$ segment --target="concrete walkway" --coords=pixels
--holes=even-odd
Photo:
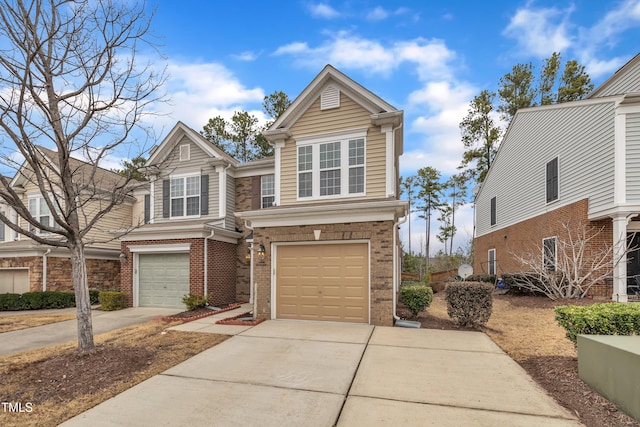
[[[62,424],[66,427],[83,426],[145,426],[168,425],[213,426],[387,426],[496,426],[580,426],[579,422],[541,389],[525,372],[483,333],[473,332],[408,329],[319,322],[267,321],[257,326],[244,330],[226,341],[142,383]]]
[[[77,321],[75,319],[11,332],[0,333],[0,355],[6,355],[28,350],[62,344],[70,342],[77,342]],[[127,326],[143,323],[157,317],[172,315],[180,311],[179,309],[146,308],[128,308],[123,310],[111,311],[92,310],[92,322],[94,335],[96,335]],[[72,314],[76,312],[74,307],[70,309],[55,310],[59,313],[68,312]]]

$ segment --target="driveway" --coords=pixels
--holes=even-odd
[[[467,425],[554,426],[580,426],[579,422],[547,395],[525,372],[484,334],[473,332],[409,329],[315,322],[268,321],[247,330],[161,374],[142,383],[66,422],[61,426],[155,426],[159,425],[222,426],[363,426],[412,425],[455,426]]]
[[[11,332],[0,333],[0,355],[6,355],[28,350],[72,342],[77,342],[77,319],[65,321]],[[103,333],[116,329],[145,322],[157,317],[172,315],[180,311],[179,309],[146,308],[127,308],[122,310],[110,311],[92,310],[92,321],[94,336]],[[76,308],[55,310],[59,313],[75,314]],[[10,312],[15,315],[19,313],[29,315],[37,312]],[[52,310],[46,312],[54,314]]]

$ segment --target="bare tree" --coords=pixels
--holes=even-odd
[[[0,176],[0,195],[22,219],[18,225],[0,212],[0,220],[13,230],[41,244],[69,248],[74,289],[76,296],[78,331],[78,351],[85,352],[94,348],[85,254],[89,231],[130,193],[133,182],[130,174],[115,179],[98,165],[119,145],[132,143],[134,128],[143,129],[142,117],[148,105],[162,98],[157,89],[164,83],[164,71],[156,74],[149,64],[139,64],[137,56],[140,46],[148,42],[150,19],[142,5],[108,0],[1,0],[0,9],[0,154],[5,166],[28,172],[22,178],[38,188],[42,198],[41,206],[49,215],[38,215],[5,176]],[[84,158],[87,162],[77,162],[73,156]]]
[[[519,252],[511,250],[507,251],[522,265],[524,273],[517,276],[518,286],[526,290],[542,293],[553,300],[568,298],[576,298],[587,294],[594,285],[600,283],[611,277],[615,266],[619,263],[623,255],[630,251],[629,245],[625,245],[624,253],[616,253],[613,245],[605,243],[601,236],[605,228],[582,223],[573,226],[569,221],[561,222],[561,233],[557,236],[546,239],[539,243],[531,243],[532,251]]]

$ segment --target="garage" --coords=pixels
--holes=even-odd
[[[29,270],[25,268],[11,268],[7,269],[0,269],[0,293],[14,293],[21,294],[29,291]]]
[[[333,244],[278,245],[276,252],[276,318],[283,319],[314,320],[367,323],[369,319],[369,252],[367,243],[331,243]]]
[[[189,288],[190,274],[188,253],[163,253],[161,254],[139,254],[138,262],[139,272],[139,306],[146,307],[185,308],[182,299],[184,295],[189,294]]]

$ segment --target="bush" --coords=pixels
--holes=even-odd
[[[560,306],[555,308],[555,318],[558,323],[567,330],[566,337],[576,344],[578,334],[611,335],[640,335],[640,304],[632,304],[600,303],[587,306]]]
[[[503,273],[502,275],[503,285],[511,290],[512,293],[525,294],[544,294],[543,290],[545,289],[544,283],[539,278],[532,274],[526,273]],[[531,286],[540,290],[530,289]]]
[[[496,282],[496,275],[488,274],[473,274],[469,276],[468,276],[465,281],[470,282],[483,282],[495,284]]]
[[[111,311],[123,309],[127,306],[127,298],[126,294],[122,292],[112,291],[103,291],[99,293],[99,302],[101,305],[103,311]]]
[[[100,291],[95,289],[90,289],[89,292],[90,300],[90,304],[93,305],[98,304],[99,302],[99,295]]]
[[[433,299],[433,291],[430,287],[422,285],[405,285],[400,290],[401,301],[412,313],[415,318],[420,312],[427,308],[431,303]]]
[[[8,311],[21,310],[20,306],[21,294],[6,293],[4,294],[0,294],[0,311]]]
[[[480,282],[457,282],[449,284],[445,290],[447,305],[447,313],[459,327],[475,327],[486,324],[492,313],[492,298],[493,286]]]
[[[205,307],[207,304],[207,296],[198,296],[190,293],[189,295],[184,295],[182,301],[186,306],[188,311],[194,310],[198,308]]]

